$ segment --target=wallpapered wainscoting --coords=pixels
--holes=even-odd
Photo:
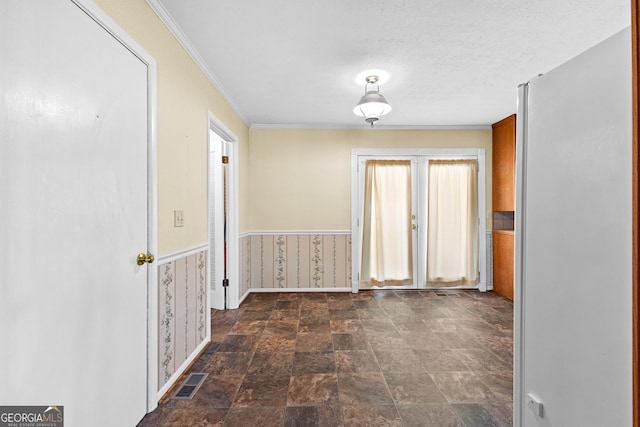
[[[321,234],[305,233],[248,233],[240,236],[240,288],[239,293],[241,301],[253,290],[267,289],[272,290],[287,289],[314,290],[327,289],[351,291],[351,232],[330,232]],[[490,229],[486,231],[487,256],[487,288],[492,290],[492,234]]]
[[[251,290],[323,290],[349,291],[351,287],[351,232],[330,232],[320,233],[291,232],[287,233],[250,233],[240,236],[240,294],[243,299]]]
[[[210,341],[210,316],[207,297],[207,244],[181,253],[160,257],[158,264],[159,333],[158,394],[162,396],[170,388],[200,351]]]

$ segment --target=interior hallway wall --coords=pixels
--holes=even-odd
[[[350,291],[351,287],[351,151],[355,148],[484,148],[486,155],[486,191],[487,209],[491,209],[491,165],[492,137],[490,129],[464,130],[368,130],[250,129],[250,232],[241,234],[240,255],[240,295],[245,296],[252,290],[277,290],[281,289]],[[491,230],[491,211],[487,210],[487,229]]]
[[[159,225],[158,236],[160,254],[172,253],[207,242],[207,208],[208,110],[212,113],[239,138],[239,194],[247,194],[247,168],[243,166],[248,162],[248,128],[196,64],[156,14],[144,0],[94,0],[97,4],[156,59],[158,67],[158,221]],[[239,229],[243,230],[247,223],[247,198],[239,197]],[[175,228],[173,222],[173,210],[184,210],[184,227]]]

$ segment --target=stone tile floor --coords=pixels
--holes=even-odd
[[[379,426],[512,426],[512,302],[490,292],[462,291],[380,291],[349,293],[259,293],[248,296],[238,310],[212,311],[212,342],[189,371],[210,374],[192,400],[168,400],[140,422],[139,427],[180,426]]]

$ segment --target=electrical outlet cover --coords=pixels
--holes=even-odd
[[[184,211],[180,210],[174,210],[174,227],[183,227],[184,225]]]

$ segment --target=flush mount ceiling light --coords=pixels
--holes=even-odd
[[[392,78],[390,73],[382,69],[376,69],[370,68],[372,69],[367,69],[362,71],[355,77],[354,81],[357,85],[361,85],[363,80],[364,82],[368,76],[378,76],[378,85],[383,85]]]
[[[392,108],[387,102],[383,95],[379,94],[379,77],[376,75],[370,75],[366,77],[365,94],[360,100],[358,104],[353,110],[354,114],[365,118],[365,121],[373,127],[374,123],[378,121],[380,117],[390,112]]]

